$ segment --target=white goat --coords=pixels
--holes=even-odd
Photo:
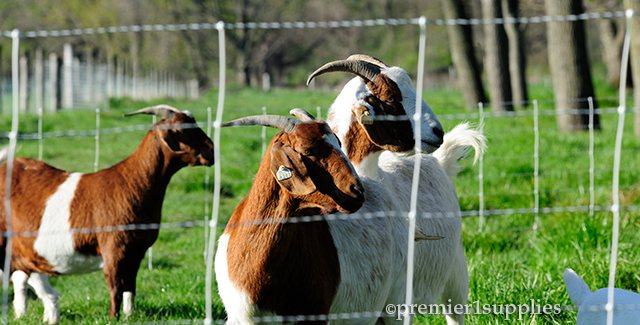
[[[410,203],[414,158],[395,153],[412,153],[415,144],[413,119],[407,119],[415,114],[415,91],[406,72],[398,67],[389,67],[377,59],[363,55],[354,55],[345,60],[327,63],[310,75],[309,80],[327,72],[342,71],[354,73],[358,76],[347,83],[330,108],[328,122],[342,142],[342,147],[361,177],[367,176],[383,183],[404,213],[410,211]],[[485,150],[485,139],[479,132],[469,129],[468,124],[459,125],[443,139],[442,127],[428,105],[423,100],[422,111],[425,116],[420,125],[422,148],[427,153],[435,151],[434,155],[422,155],[419,192],[417,229],[430,236],[443,236],[442,240],[417,243],[415,253],[416,265],[414,287],[414,302],[433,304],[440,298],[442,302],[453,305],[466,303],[468,292],[468,276],[461,236],[461,217],[456,193],[450,179],[460,170],[456,163],[465,156],[467,146],[473,147],[478,155]],[[464,324],[464,315],[447,315],[448,324]],[[403,278],[400,274],[400,280],[395,289],[404,293]],[[399,272],[406,272],[405,268],[400,267]],[[397,240],[406,242],[406,238]]]
[[[576,273],[570,268],[566,268],[563,275],[567,292],[571,299],[572,303],[578,307],[577,325],[607,325],[607,311],[605,308],[608,302],[608,288],[603,288],[593,292],[585,281]],[[640,294],[618,288],[614,288],[614,298],[613,325],[630,325],[640,323]]]
[[[26,290],[30,284],[45,306],[44,322],[56,323],[59,317],[58,294],[49,284],[48,275],[80,274],[103,269],[111,299],[110,317],[118,317],[122,306],[127,317],[133,310],[137,271],[146,251],[157,239],[158,229],[82,233],[73,230],[105,229],[110,227],[143,224],[156,224],[160,222],[163,198],[171,177],[184,166],[213,165],[213,143],[197,125],[191,113],[165,105],[160,105],[139,110],[129,114],[153,114],[163,118],[149,131],[133,154],[123,161],[109,168],[91,174],[71,173],[57,169],[38,160],[19,157],[14,162],[11,184],[12,232],[38,232],[36,237],[17,236],[13,238],[11,271],[15,290],[14,307],[17,318],[26,312]],[[7,232],[4,200],[0,200],[0,231]],[[0,260],[4,261],[6,241],[3,236],[0,240]],[[0,166],[0,184],[5,184],[6,163]],[[5,187],[0,185],[0,198],[5,196]]]

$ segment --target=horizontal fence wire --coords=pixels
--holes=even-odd
[[[152,129],[188,129],[193,128],[216,127],[215,122],[209,125],[207,122],[200,122],[171,125],[164,125],[150,126],[146,124],[111,128],[79,130],[60,131],[37,133],[17,133],[18,140],[32,140],[58,138],[89,137],[94,137],[97,135],[105,135],[141,131],[148,131]],[[539,110],[540,115],[585,115],[589,113],[589,109],[568,109],[564,110]],[[484,112],[484,118],[500,117],[533,116],[534,111],[509,111],[505,112]],[[365,120],[369,122],[378,121],[407,121],[413,118],[411,117],[404,115],[393,115],[375,116],[369,115]],[[479,118],[479,113],[470,113],[466,114],[444,114],[438,115],[438,119],[447,120],[473,120]],[[594,110],[594,114],[618,114],[618,108],[603,108]],[[8,139],[10,136],[10,132],[0,131],[0,139]],[[635,113],[640,112],[640,108],[627,108],[624,112],[631,113]],[[353,121],[359,121],[354,116]],[[521,130],[531,130],[526,127]],[[426,113],[423,117],[427,117]]]
[[[54,236],[66,234],[83,235],[122,231],[137,231],[180,228],[190,228],[208,226],[203,220],[194,220],[192,221],[152,223],[146,224],[131,224],[86,228],[72,228],[68,230],[52,231],[25,231],[21,232],[5,231],[0,233],[3,237],[23,237]],[[409,212],[393,211],[378,211],[380,212],[346,214],[340,213],[283,218],[268,218],[242,222],[219,223],[217,227],[221,229],[264,225],[265,224],[296,224],[327,221],[348,221],[384,218],[408,218]],[[591,210],[611,212],[613,207],[609,205],[599,205],[594,207],[586,206],[545,207],[539,208],[539,213],[546,214],[573,212],[587,212]],[[471,217],[480,215],[480,210],[467,210],[465,211],[435,212],[416,213],[416,218],[423,219],[466,217]],[[482,210],[484,216],[497,216],[519,214],[529,214],[537,212],[535,208],[512,208],[508,209]],[[640,206],[630,205],[620,206],[621,211],[640,211]]]
[[[100,34],[107,34],[135,32],[216,30],[216,23],[192,23],[188,24],[153,24],[70,29],[29,31],[19,33],[21,38],[60,37]],[[250,22],[224,23],[224,28],[229,30],[238,29],[303,29],[326,28],[340,28],[384,26],[419,25],[420,18],[392,19],[368,19],[362,20],[287,22]],[[426,19],[426,24],[443,26],[456,25],[474,25],[528,23],[541,23],[571,21],[580,21],[607,18],[618,18],[625,17],[625,11],[615,11],[611,12],[601,12],[585,13],[577,15],[555,16],[517,17],[486,19]],[[0,36],[11,37],[11,31],[1,31]]]
[[[81,35],[151,31],[171,31],[227,29],[279,29],[302,28],[342,28],[393,25],[419,25],[420,18],[411,19],[374,19],[319,22],[257,22],[213,24],[167,24],[120,26],[110,27],[21,32],[18,36],[25,38],[74,36]],[[614,205],[600,205],[532,208],[488,209],[434,213],[417,213],[415,218],[434,218],[488,216],[495,216],[515,214],[543,214],[599,211],[606,212],[631,211],[640,211],[640,206],[612,204]],[[588,13],[578,15],[525,17],[498,19],[426,19],[425,23],[433,25],[471,25],[527,23],[542,23],[558,21],[576,21],[593,19],[625,17],[625,11]],[[319,215],[276,219],[265,219],[248,222],[217,224],[217,228],[253,226],[260,224],[287,223],[304,223],[322,221],[332,221],[366,219],[392,217],[409,219],[409,212],[387,211],[388,212]],[[0,139],[38,140],[71,137],[96,137],[102,134],[113,134],[137,131],[145,131],[156,128],[176,128],[176,126],[160,126],[139,125],[106,129],[61,131],[31,134],[22,134],[14,132],[0,132]],[[122,225],[90,228],[69,229],[72,234],[87,234],[120,231],[151,230],[178,228],[188,228],[210,226],[204,220],[193,221]],[[478,113],[452,114],[442,114],[437,117],[443,120],[490,118],[494,117],[549,116],[565,114],[589,114],[589,109],[573,109],[569,110],[543,110],[537,111],[523,110],[507,112],[484,112],[482,116]],[[255,323],[272,322],[284,322],[351,319],[379,317],[397,317],[377,311],[359,312],[319,315],[272,316],[253,318]],[[212,320],[192,319],[170,321],[129,323],[134,324],[189,324],[206,322],[210,323],[223,324],[224,320]],[[638,108],[617,107],[596,109],[592,111],[596,114],[619,114],[640,112]],[[56,235],[56,232],[15,232],[8,231],[1,233],[7,237],[26,237]],[[640,309],[640,305],[625,305],[615,304],[614,310],[631,310]],[[195,123],[178,126],[180,128],[211,127],[212,123]],[[404,116],[387,116],[376,120],[405,121],[411,118]],[[587,173],[592,171],[563,171],[541,172],[537,177],[558,173]],[[512,173],[494,177],[531,177],[531,173]],[[487,157],[487,159],[530,159],[531,155],[507,157]],[[540,193],[579,190],[581,189],[564,189],[542,190]],[[610,310],[609,306],[590,306],[589,310]],[[585,155],[594,156],[592,152],[562,154],[572,156]],[[638,151],[637,149],[615,150],[614,154]],[[11,37],[13,32],[0,30],[0,36]],[[563,310],[572,310],[571,306],[563,306]],[[500,193],[485,193],[486,197]],[[534,195],[522,192],[515,195]],[[220,124],[213,123],[213,127],[219,128]],[[530,230],[530,227],[522,227],[523,230]],[[483,179],[495,176],[487,175]],[[608,155],[612,152],[601,152]],[[587,99],[576,99],[582,101]]]

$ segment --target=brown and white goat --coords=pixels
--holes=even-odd
[[[215,261],[215,269],[219,292],[228,315],[228,324],[243,324],[252,323],[251,318],[262,315],[327,314],[337,293],[341,280],[339,255],[326,220],[297,223],[286,223],[290,218],[327,214],[338,212],[351,213],[356,211],[364,204],[363,186],[354,169],[340,148],[340,143],[327,124],[305,112],[300,116],[304,122],[285,116],[251,116],[228,122],[225,126],[248,125],[263,125],[275,127],[283,131],[273,138],[263,158],[251,189],[247,196],[235,209],[224,232],[220,238]]]
[[[128,158],[109,168],[90,174],[72,173],[57,169],[41,161],[28,158],[15,158],[11,183],[11,211],[12,231],[19,234],[13,240],[11,271],[15,289],[14,305],[17,318],[25,312],[27,283],[32,286],[45,305],[44,322],[55,323],[59,319],[58,294],[49,284],[48,275],[80,274],[103,269],[111,300],[109,316],[118,318],[122,303],[125,316],[132,313],[137,271],[146,251],[158,237],[158,228],[114,231],[109,227],[160,223],[163,200],[171,177],[183,167],[200,165],[211,166],[214,162],[212,141],[197,125],[191,113],[165,105],[161,105],[142,109],[125,115],[152,114],[161,117],[161,121],[153,125],[135,151]],[[7,231],[4,200],[0,201],[0,231]],[[3,164],[0,168],[0,183],[4,185],[7,165]],[[6,239],[2,237],[0,260],[4,260]],[[36,237],[19,236],[26,232],[38,232]],[[5,188],[0,186],[0,198],[5,196]]]
[[[410,209],[412,180],[415,159],[405,155],[413,153],[415,140],[421,141],[422,152],[434,155],[422,155],[419,186],[416,227],[424,233],[444,237],[437,241],[423,241],[416,243],[415,255],[414,302],[419,303],[435,303],[439,299],[452,305],[466,303],[468,292],[468,273],[461,236],[461,219],[457,195],[450,178],[459,172],[458,161],[466,156],[468,147],[475,148],[476,156],[484,151],[486,139],[478,132],[469,128],[465,122],[445,135],[435,115],[426,103],[422,101],[422,120],[417,126],[414,121],[416,94],[408,74],[401,68],[388,66],[379,60],[366,55],[353,55],[346,59],[325,64],[310,75],[308,81],[324,73],[340,71],[358,75],[347,83],[330,108],[327,121],[341,141],[342,147],[361,177],[369,177],[380,182],[387,189],[402,212],[406,214]],[[464,315],[447,315],[448,324],[464,324]],[[406,242],[406,234],[401,231],[393,239],[401,246]],[[402,292],[404,275],[402,269],[398,274],[397,288]],[[369,209],[374,210],[366,187],[367,202],[361,211]],[[414,139],[415,127],[420,127],[422,139]],[[397,304],[400,294],[395,294],[387,303]],[[389,318],[383,318],[385,324],[393,321]],[[422,218],[426,213],[431,218]],[[403,246],[399,254],[407,247]]]

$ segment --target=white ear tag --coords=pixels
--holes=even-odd
[[[292,170],[282,165],[281,165],[278,170],[276,174],[276,177],[278,181],[280,181],[288,179],[292,177]]]

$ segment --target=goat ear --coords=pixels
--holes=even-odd
[[[409,120],[374,120],[374,116],[368,114],[368,109],[360,105],[356,110],[356,114],[359,122],[365,130],[367,135],[372,142],[383,149],[395,152],[405,152],[413,149],[415,143],[413,129]]]
[[[272,147],[271,153],[272,155],[270,168],[273,175],[281,186],[294,195],[306,195],[314,192],[316,188],[308,173],[307,169],[302,160],[302,156],[290,147],[279,142],[275,142]]]

